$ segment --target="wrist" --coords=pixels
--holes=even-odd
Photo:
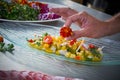
[[[110,21],[105,21],[106,26],[108,26],[107,31],[108,31],[108,35],[110,35],[115,34],[120,32],[120,25],[114,20],[108,20]]]

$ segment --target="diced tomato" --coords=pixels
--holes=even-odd
[[[80,60],[81,59],[80,56],[76,56],[75,58],[76,60]]]
[[[91,44],[89,44],[89,48],[91,49],[95,48],[95,45]]]
[[[64,37],[68,37],[72,35],[73,33],[71,28],[69,27],[62,27],[60,30],[60,36]]]
[[[72,39],[74,40],[71,40],[69,44],[72,46],[76,41],[76,39]]]
[[[31,39],[29,40],[28,41],[28,42],[33,43],[35,41]]]
[[[53,40],[51,36],[49,35],[47,36],[45,36],[43,40],[43,42],[48,44],[52,44]]]

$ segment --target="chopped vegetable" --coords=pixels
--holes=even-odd
[[[27,41],[31,43],[35,41],[31,39]]]
[[[89,48],[92,49],[96,47],[92,44],[89,44]]]
[[[45,36],[43,40],[43,42],[48,44],[52,44],[53,40],[51,36],[47,35],[49,36]]]
[[[81,40],[77,41],[76,39],[74,40],[69,40],[71,41],[64,40],[66,39],[60,36],[58,36],[56,37],[51,35],[47,33],[46,33],[44,34],[40,37],[35,36],[35,38],[27,40],[30,46],[37,49],[42,50],[43,50],[48,53],[55,53],[57,55],[66,56],[64,57],[75,59],[73,60],[84,61],[89,61],[98,62],[102,60],[102,58],[101,49],[100,49],[94,45],[92,44],[91,43],[87,49],[82,45],[86,45],[85,40]],[[32,41],[30,40],[34,40],[34,42]]]
[[[73,45],[76,41],[76,39],[70,41],[70,45]]]

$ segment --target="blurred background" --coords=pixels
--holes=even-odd
[[[120,0],[70,0],[76,2],[85,6],[96,9],[97,10],[104,12],[108,14],[113,15],[118,14],[116,13],[120,12]]]

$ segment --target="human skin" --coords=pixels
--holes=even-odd
[[[119,25],[120,19],[120,13],[112,17],[112,18],[105,21],[102,21],[96,18],[84,11],[82,12],[78,12],[72,9],[68,8],[52,8],[50,11],[62,16],[62,17],[65,21],[63,28],[65,26],[70,27],[72,23],[74,23],[78,25],[80,27],[82,27],[78,30],[73,31],[73,35],[67,38],[68,40],[80,38],[78,37],[85,37],[96,38],[100,38],[106,36],[107,36],[120,32],[120,23]]]

